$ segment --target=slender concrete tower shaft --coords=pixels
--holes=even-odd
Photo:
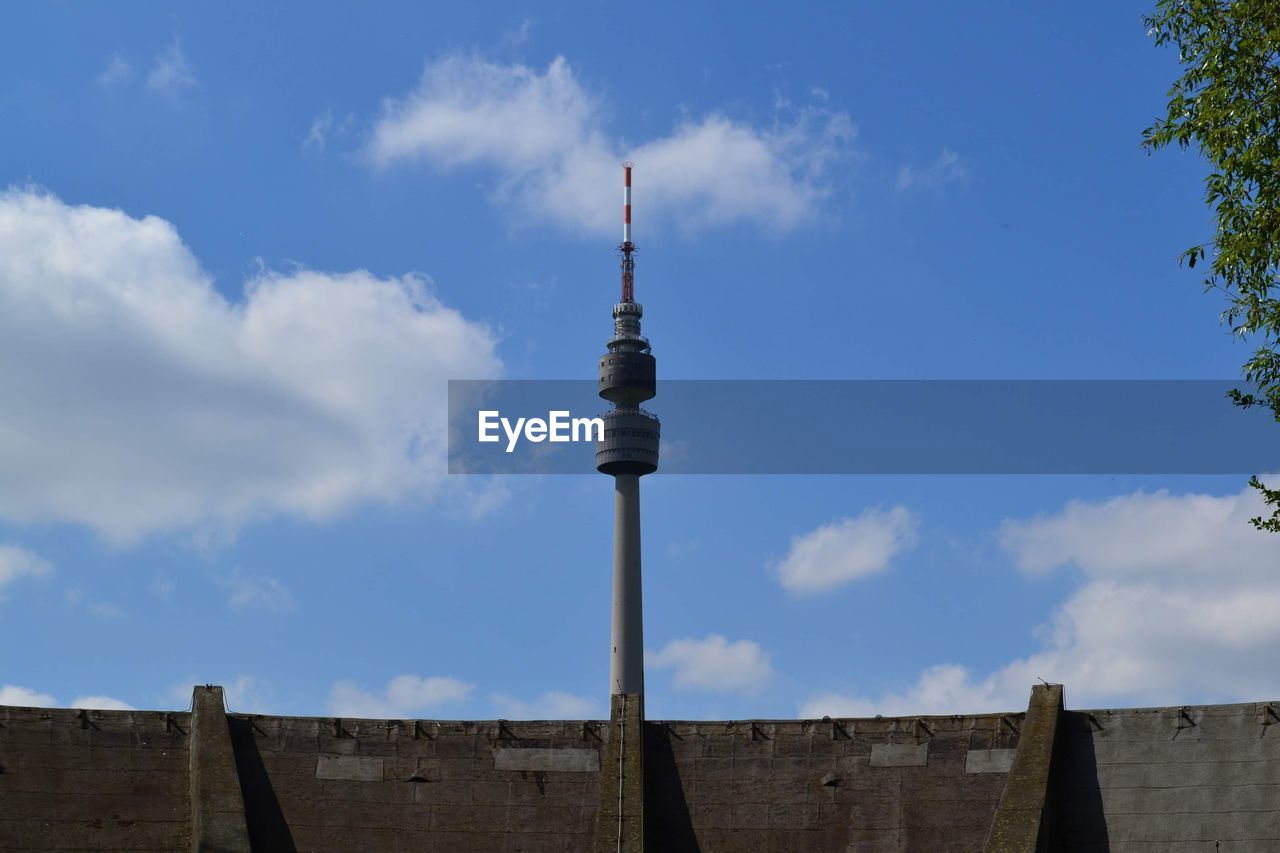
[[[639,477],[635,474],[617,474],[615,478],[615,494],[612,641],[610,680],[612,694],[640,694],[644,693]]]

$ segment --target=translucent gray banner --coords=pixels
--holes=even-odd
[[[1262,412],[1241,410],[1226,400],[1226,391],[1241,384],[1233,380],[937,380],[665,380],[647,408],[661,419],[661,474],[1243,474],[1280,470],[1280,425]],[[595,471],[595,446],[588,421],[608,409],[591,380],[458,380],[449,382],[449,472],[456,474],[581,474]]]

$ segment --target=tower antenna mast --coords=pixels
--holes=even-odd
[[[634,260],[632,256],[635,247],[631,239],[631,185],[632,163],[624,163],[623,229],[623,240],[620,248],[622,253],[621,270],[622,289],[621,296],[621,303],[634,303]]]

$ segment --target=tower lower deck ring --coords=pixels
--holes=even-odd
[[[612,475],[629,474],[642,475],[654,472],[658,468],[660,436],[660,421],[656,416],[637,407],[615,407],[602,415],[604,422],[603,439],[596,442],[596,466],[598,471]]]

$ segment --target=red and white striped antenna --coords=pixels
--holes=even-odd
[[[622,294],[621,303],[634,303],[634,262],[631,254],[635,248],[631,238],[631,187],[632,163],[623,163],[624,173],[623,241],[620,247],[623,254],[622,261]]]
[[[624,198],[623,217],[624,221],[623,234],[623,246],[624,250],[631,245],[631,182],[632,163],[624,163]]]

